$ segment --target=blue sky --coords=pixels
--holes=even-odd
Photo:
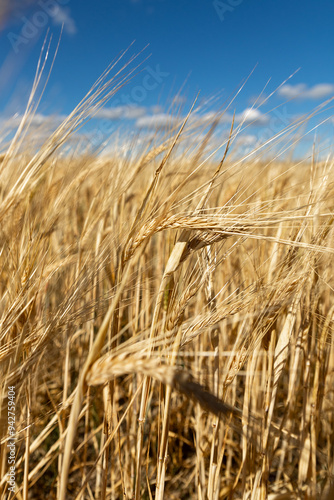
[[[128,55],[136,54],[149,44],[138,58],[138,62],[143,61],[139,73],[108,103],[104,112],[100,112],[100,119],[111,121],[110,130],[127,123],[133,127],[150,129],[165,122],[167,112],[174,96],[181,90],[181,97],[178,101],[186,112],[200,90],[200,103],[208,99],[207,113],[211,113],[230,101],[248,77],[246,84],[233,103],[225,120],[226,126],[233,111],[249,125],[247,134],[254,137],[261,135],[264,126],[266,135],[277,132],[280,125],[285,126],[297,116],[309,112],[334,94],[334,69],[332,53],[334,46],[334,2],[329,0],[294,2],[290,0],[188,0],[122,0],[87,2],[80,0],[11,0],[7,9],[4,0],[0,12],[0,112],[3,120],[22,114],[29,95],[41,47],[48,27],[53,34],[54,49],[63,23],[64,29],[55,63],[36,120],[41,122],[49,114],[64,116],[72,110],[111,61],[135,40]],[[250,111],[255,96],[259,95],[268,81],[264,96],[272,92],[296,71],[298,72],[259,109]],[[331,117],[322,130],[330,137],[333,132],[333,121]],[[330,117],[333,110],[329,109],[313,120],[312,125],[326,117]],[[278,111],[269,111],[278,106]]]

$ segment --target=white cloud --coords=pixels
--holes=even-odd
[[[185,118],[181,116],[174,116],[170,113],[164,113],[159,106],[147,108],[142,106],[130,105],[121,105],[114,107],[108,107],[100,109],[94,118],[112,120],[135,120],[135,124],[136,128],[144,128],[152,130],[167,127],[175,127]],[[220,124],[231,124],[233,117],[231,113],[218,114],[212,111],[204,113],[199,113],[193,112],[188,123],[192,125],[209,126],[217,119]],[[241,123],[252,126],[263,126],[268,124],[269,120],[269,116],[254,108],[247,108],[235,116],[236,123]]]
[[[58,25],[63,25],[64,23],[64,31],[68,34],[73,35],[77,33],[77,28],[74,20],[71,16],[69,8],[63,8],[58,5],[58,7],[52,16],[53,24]]]
[[[257,136],[250,134],[245,134],[237,137],[235,142],[237,146],[241,146],[245,147],[246,146],[253,146],[257,143],[258,139]]]
[[[107,107],[103,108],[99,110],[95,116],[97,118],[114,120],[127,119],[129,120],[134,119],[136,120],[145,115],[147,111],[145,107],[138,106],[132,105],[123,105],[125,106]]]
[[[154,105],[150,107],[150,111],[154,114],[160,113],[163,112],[163,109],[161,105]]]
[[[43,125],[43,127],[49,126],[49,129],[52,128],[54,129],[63,122],[66,117],[63,115],[46,115],[39,113],[35,113],[32,117],[28,117],[28,122],[30,123],[30,127],[39,127]],[[9,129],[18,127],[22,120],[23,115],[17,113],[10,118],[2,120],[2,124]]]
[[[23,147],[32,146],[41,145],[57,128],[66,118],[66,116],[60,114],[46,115],[40,113],[36,113],[32,116],[28,116],[25,130],[27,133],[27,144]],[[13,135],[21,123],[23,118],[22,114],[16,113],[10,117],[4,117],[0,115],[0,127],[3,132],[3,137],[7,137],[6,141],[14,136]]]
[[[179,95],[177,95],[172,98],[172,105],[178,106],[176,105],[181,105],[181,106],[185,104],[187,99],[186,98],[186,97]]]
[[[161,112],[149,115],[147,114],[139,117],[136,122],[136,127],[141,128],[154,129],[177,125],[181,122],[182,118],[173,116],[170,114]],[[190,115],[189,124],[203,126],[208,126],[214,122],[217,118],[220,124],[231,124],[233,117],[233,115],[229,113],[225,113],[219,116],[220,115],[215,112],[208,111],[208,112],[201,114],[195,112]],[[235,116],[236,122],[254,126],[260,126],[267,125],[269,121],[269,117],[261,112],[257,109],[247,108],[245,110]]]
[[[237,123],[243,122],[243,124],[258,126],[265,125],[269,122],[269,117],[257,109],[251,108],[247,108],[241,112],[236,114],[235,119]],[[194,113],[191,115],[190,120],[192,123],[201,124],[211,124],[216,119],[222,124],[231,124],[234,116],[230,113],[224,113],[220,115],[215,112],[208,112],[201,115]]]
[[[269,117],[257,109],[251,108],[247,108],[241,112],[236,114],[235,119],[236,123],[244,122],[243,124],[258,126],[265,125],[269,122]],[[205,124],[211,124],[217,118],[220,124],[231,124],[233,119],[233,115],[226,112],[220,115],[215,112],[208,112],[200,115],[194,112],[190,119],[192,123]]]
[[[321,99],[330,96],[334,94],[334,84],[324,83],[315,85],[309,88],[304,82],[300,84],[293,85],[287,84],[283,85],[278,91],[279,95],[285,98],[291,99],[295,98],[304,99]]]
[[[245,124],[250,124],[256,126],[262,125],[266,125],[269,121],[269,117],[257,109],[251,108],[246,108],[244,111],[236,115],[236,121],[241,122]]]
[[[136,121],[136,127],[141,128],[153,129],[160,128],[168,127],[177,125],[180,121],[178,117],[173,117],[169,114],[163,113],[159,113],[157,114],[148,116],[144,116],[140,118]]]
[[[211,124],[214,120],[218,118],[218,117],[217,113],[212,112],[208,112],[201,114],[195,112],[190,115],[189,122],[196,125],[204,125]]]

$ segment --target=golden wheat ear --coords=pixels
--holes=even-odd
[[[173,366],[161,364],[158,359],[153,358],[148,359],[135,353],[135,356],[123,355],[108,355],[96,361],[88,372],[86,380],[89,385],[100,385],[110,381],[118,376],[130,373],[140,373],[151,377],[166,385],[168,385],[194,402],[200,405],[202,409],[219,417],[236,417],[241,420],[242,418],[242,411],[235,407],[224,402],[212,393],[208,388],[196,381],[189,372],[175,368]],[[231,426],[234,428],[241,433],[241,427]]]
[[[176,390],[195,402],[200,404],[203,409],[218,416],[218,417],[231,415],[234,417],[242,418],[242,411],[235,407],[224,402],[216,396],[204,386],[197,382],[189,373],[180,370],[176,370],[173,380],[173,385]]]

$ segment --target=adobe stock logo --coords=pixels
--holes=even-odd
[[[9,32],[7,37],[12,46],[13,50],[17,55],[22,45],[28,44],[31,40],[37,36],[40,31],[49,23],[50,19],[59,17],[61,13],[61,7],[69,3],[70,0],[38,0],[37,5],[41,8],[35,12],[29,20],[26,16],[21,17],[23,25],[21,31],[18,33]]]
[[[223,21],[225,20],[225,15],[234,11],[236,7],[240,5],[243,1],[244,0],[224,0],[226,1],[218,0],[213,0],[213,5],[220,20]]]

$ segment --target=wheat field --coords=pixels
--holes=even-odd
[[[333,220],[333,158],[311,154],[297,159],[290,153],[302,136],[307,116],[294,124],[294,128],[269,139],[265,145],[244,155],[237,145],[243,126],[232,121],[229,134],[216,146],[213,141],[220,114],[204,125],[193,118],[197,105],[152,138],[133,136],[126,150],[120,148],[107,156],[77,149],[64,155],[63,148],[79,127],[124,85],[129,77],[127,63],[118,70],[112,65],[65,121],[36,148],[31,121],[39,105],[37,97],[44,65],[42,58],[26,110],[14,136],[6,143],[0,162],[0,185],[1,449],[1,499],[251,499],[304,499],[333,498],[334,458]],[[10,476],[9,445],[15,433],[14,469]],[[15,419],[9,427],[8,413],[15,413]]]

